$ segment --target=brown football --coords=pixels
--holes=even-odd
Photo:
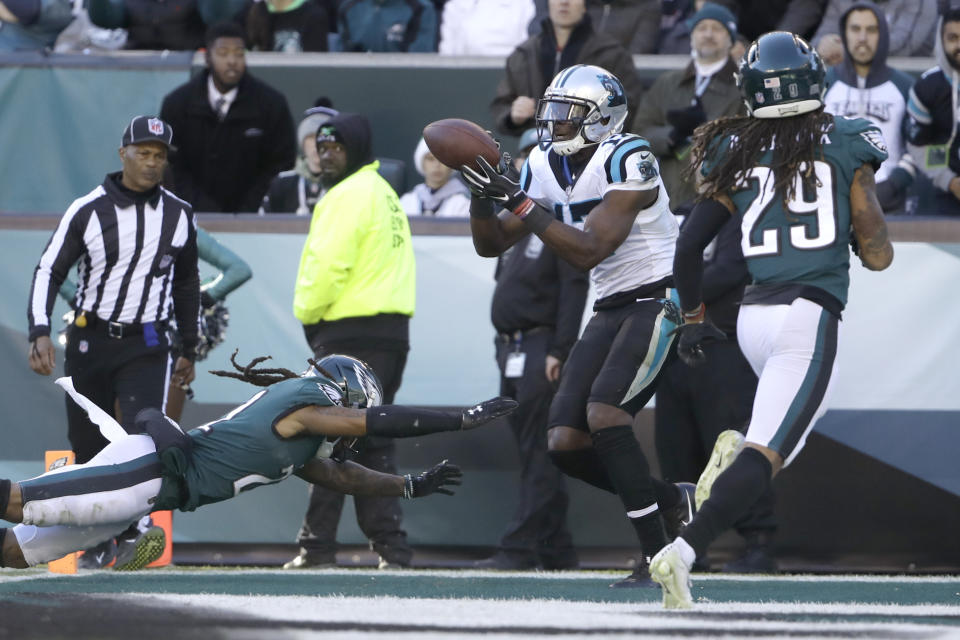
[[[468,120],[452,118],[432,122],[423,129],[423,136],[427,146],[434,157],[449,168],[459,170],[463,164],[479,170],[475,158],[480,154],[495,168],[499,161],[499,150],[495,141],[482,127]]]

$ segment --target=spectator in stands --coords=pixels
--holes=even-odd
[[[39,50],[53,47],[57,37],[73,20],[71,0],[1,0],[0,5],[0,51],[31,50]]]
[[[414,152],[414,165],[418,173],[424,177],[424,181],[403,195],[400,200],[401,205],[408,216],[413,215],[444,217],[469,217],[470,194],[465,185],[454,175],[454,171],[437,160],[428,149],[422,137]]]
[[[261,210],[266,213],[295,213],[299,215],[308,215],[312,213],[317,202],[325,191],[321,181],[321,170],[316,143],[316,134],[320,126],[337,113],[336,109],[318,104],[304,112],[304,117],[297,128],[297,138],[300,142],[299,156],[294,169],[279,173],[272,181],[263,202]],[[329,101],[322,97],[317,103],[324,101],[329,106]]]
[[[527,38],[527,27],[534,17],[535,11],[533,0],[450,0],[444,5],[440,28],[439,53],[445,55],[508,56],[515,47]]]
[[[793,32],[808,39],[823,19],[824,4],[827,0],[712,0],[729,9],[736,16],[740,33],[745,37],[747,45],[765,33],[776,30]]]
[[[433,4],[425,0],[343,0],[339,9],[338,19],[340,44],[343,51],[354,52],[366,51],[377,52],[435,52],[437,48],[437,14]]]
[[[161,117],[178,131],[177,149],[171,159],[174,192],[194,204],[195,210],[203,212],[257,212],[272,178],[280,172],[293,166],[297,156],[295,131],[287,102],[283,95],[246,71],[245,44],[243,29],[235,23],[218,23],[208,30],[205,57],[208,69],[167,95],[162,102]]]
[[[682,177],[683,170],[688,166],[690,138],[695,128],[705,121],[736,114],[742,107],[742,99],[734,79],[736,66],[730,56],[730,51],[737,32],[737,27],[733,14],[724,7],[708,2],[691,19],[691,33],[690,44],[695,57],[684,68],[661,74],[646,93],[637,109],[632,131],[646,138],[660,161],[661,176],[670,199],[671,208],[676,212],[689,209],[695,194],[694,185]]]
[[[690,28],[687,21],[702,5],[707,0],[662,0],[661,7],[662,12],[657,50],[658,54],[690,54]]]
[[[909,91],[908,112],[910,120],[908,131],[908,150],[915,163],[933,183],[934,192],[928,213],[960,216],[960,138],[957,134],[956,87],[960,85],[960,8],[948,7],[938,21],[935,54],[937,66],[925,72]]]
[[[628,105],[638,104],[643,89],[630,53],[612,36],[595,32],[590,18],[586,13],[585,0],[549,0],[549,17],[543,19],[541,32],[529,38],[515,49],[507,59],[505,72],[490,106],[496,129],[503,134],[516,136],[533,126],[537,100],[557,73],[575,64],[589,64],[602,67],[620,79],[627,94]]]
[[[409,348],[409,322],[415,306],[415,262],[409,226],[394,189],[378,174],[368,119],[358,114],[340,113],[321,125],[316,137],[325,194],[316,207],[301,258],[294,293],[294,315],[303,325],[307,342],[318,359],[335,352],[354,356],[369,364],[383,384],[383,402],[390,404],[400,386]],[[298,538],[300,553],[283,566],[289,569],[335,564],[337,529],[344,501],[343,493],[312,486],[309,506]],[[358,524],[381,559],[380,568],[408,566],[412,556],[402,525],[402,514],[398,499],[383,497],[355,497]],[[382,473],[395,473],[395,447],[391,439],[369,437],[354,461]]]
[[[287,53],[314,52],[323,52],[328,50],[328,11],[315,0],[250,0],[245,11],[245,24],[248,43],[251,49],[257,51],[275,51]]]
[[[128,35],[126,45],[128,49],[176,50],[192,51],[204,46],[204,33],[208,26],[223,20],[230,20],[242,9],[244,0],[88,0],[89,15],[93,24],[104,29],[127,29]]]
[[[887,147],[888,157],[875,174],[878,199],[885,213],[902,212],[908,189],[914,180],[915,170],[910,156],[905,153],[904,135],[908,122],[906,108],[909,90],[914,80],[906,74],[886,65],[889,37],[885,16],[876,4],[864,0],[853,5],[840,18],[840,31],[845,53],[839,65],[830,69],[826,77],[828,89],[824,99],[825,110],[836,115],[865,118],[873,122],[880,128]]]
[[[586,0],[587,13],[591,18],[594,28],[597,32],[611,35],[633,54],[643,54],[656,53],[661,17],[661,0]],[[548,15],[547,0],[535,0],[538,8],[537,17],[530,27],[530,35],[540,33],[542,18]]]
[[[928,56],[932,54],[934,42],[936,37],[937,7],[934,0],[877,0],[878,12],[885,17],[888,24],[889,36],[888,56]],[[842,35],[841,18],[847,14],[853,6],[860,4],[859,0],[828,0],[822,21],[812,40],[825,64],[832,66],[837,65],[841,62],[845,50]]]

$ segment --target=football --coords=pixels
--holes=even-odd
[[[479,125],[464,119],[449,118],[432,122],[423,129],[423,137],[432,155],[443,164],[458,171],[463,164],[478,170],[476,158],[480,154],[495,168],[499,162],[500,153],[497,145],[493,138]]]

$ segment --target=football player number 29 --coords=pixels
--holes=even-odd
[[[822,161],[815,161],[816,195],[814,201],[806,201],[800,175],[796,176],[794,188],[795,197],[787,203],[789,213],[801,219],[808,216],[816,216],[815,224],[801,222],[789,227],[789,243],[797,249],[804,250],[821,248],[833,244],[837,236],[832,178],[832,173],[828,164]],[[782,228],[759,229],[765,214],[778,196],[774,190],[774,179],[771,168],[762,166],[752,168],[747,180],[756,180],[760,191],[744,213],[741,224],[743,233],[741,243],[744,257],[775,255],[781,254]]]

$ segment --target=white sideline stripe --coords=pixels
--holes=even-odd
[[[589,570],[546,572],[535,571],[523,572],[508,572],[466,569],[406,569],[383,571],[368,567],[356,568],[298,569],[294,575],[344,575],[378,577],[390,576],[456,578],[467,580],[479,578],[557,580],[605,580],[622,575],[629,567],[618,570]],[[801,574],[777,575],[706,574],[692,573],[694,584],[716,582],[764,582],[867,583],[890,583],[937,584],[956,583],[960,589],[960,575],[946,576],[888,575],[860,575],[856,574],[838,575]],[[152,572],[164,575],[203,576],[225,576],[240,577],[245,574],[291,576],[291,571],[278,568],[251,568],[238,567],[223,569],[195,568],[169,568],[157,569]],[[0,583],[23,580],[59,579],[59,575],[53,575],[43,570],[26,570],[0,569]],[[116,579],[132,580],[144,577],[135,573],[113,574]]]
[[[515,600],[407,598],[392,596],[369,598],[336,596],[312,597],[139,594],[126,593],[119,597],[136,599],[138,604],[171,607],[181,611],[187,608],[224,611],[226,620],[237,614],[249,615],[254,612],[257,618],[289,622],[344,623],[419,626],[446,626],[475,629],[518,628],[568,630],[574,633],[607,629],[647,629],[684,632],[722,629],[725,636],[736,637],[738,632],[767,633],[772,635],[804,633],[829,638],[832,632],[867,637],[889,637],[894,632],[927,638],[957,630],[956,626],[908,622],[876,622],[855,620],[764,620],[763,615],[777,614],[861,616],[866,614],[935,616],[956,614],[956,607],[946,606],[890,605],[842,605],[738,603],[697,603],[694,610],[680,615],[662,609],[660,603],[615,603],[575,602],[543,599]],[[743,614],[742,618],[729,618],[730,613]],[[382,630],[378,634],[397,633],[393,630]],[[718,613],[726,614],[722,621],[715,618]],[[697,616],[700,612],[707,614],[704,618]]]
[[[627,514],[628,518],[639,518],[645,516],[658,510],[658,505],[655,501],[653,504],[645,508],[631,511],[628,511]]]

